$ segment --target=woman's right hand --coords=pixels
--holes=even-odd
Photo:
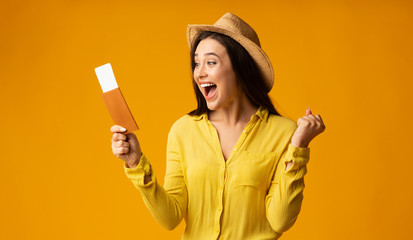
[[[119,125],[115,125],[111,127],[111,132],[113,133],[112,142],[112,150],[114,155],[125,161],[127,165],[131,168],[135,168],[139,163],[142,154],[138,139],[134,133],[130,133],[124,134],[126,129]]]

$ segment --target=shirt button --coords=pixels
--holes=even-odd
[[[220,206],[217,210],[217,211],[221,211],[222,209]]]
[[[297,157],[297,153],[295,151],[293,154],[294,157]]]

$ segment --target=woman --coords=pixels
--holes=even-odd
[[[303,197],[304,177],[309,156],[308,143],[325,129],[324,125],[319,115],[312,115],[310,109],[306,109],[306,115],[299,119],[297,123],[278,114],[267,95],[273,84],[273,72],[271,62],[262,50],[256,33],[249,25],[235,15],[227,13],[213,25],[189,25],[187,34],[191,52],[191,62],[193,73],[193,82],[198,104],[198,108],[176,121],[169,132],[167,148],[167,167],[164,186],[159,185],[146,155],[142,153],[134,133],[122,134],[127,130],[116,125],[110,129],[113,133],[112,146],[115,155],[125,161],[125,172],[142,195],[145,203],[157,221],[167,229],[174,229],[184,217],[187,225],[182,239],[278,239],[282,233],[291,227],[295,221],[300,210]]]

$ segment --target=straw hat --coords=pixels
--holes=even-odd
[[[235,40],[243,46],[248,52],[257,64],[265,80],[268,92],[270,91],[273,85],[274,81],[274,73],[272,65],[268,57],[262,49],[257,35],[253,28],[241,19],[235,15],[231,13],[226,13],[213,25],[188,25],[187,30],[187,38],[190,49],[192,47],[192,43],[197,34],[204,31],[208,31],[220,33],[228,36]]]

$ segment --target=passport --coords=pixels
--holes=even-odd
[[[102,97],[111,117],[115,124],[124,127],[127,131],[124,133],[128,133],[139,129],[139,128],[130,110],[120,89],[117,83],[110,63],[94,68],[99,82],[102,89]]]

